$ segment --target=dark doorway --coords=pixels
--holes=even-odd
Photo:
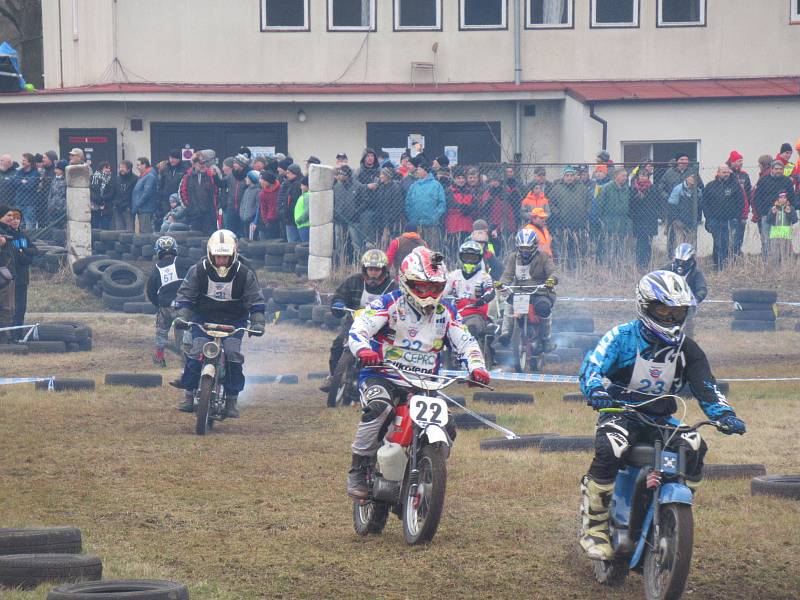
[[[155,163],[166,158],[171,149],[192,150],[212,149],[216,152],[219,163],[226,157],[235,155],[241,146],[267,148],[275,147],[275,152],[287,153],[288,140],[287,123],[165,123],[153,122],[151,126],[151,160]]]
[[[77,148],[83,150],[86,158],[94,170],[100,164],[105,161],[109,162],[113,173],[117,173],[117,129],[59,129],[59,135],[60,157],[68,161],[70,149]]]

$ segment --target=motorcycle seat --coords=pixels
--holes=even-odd
[[[630,465],[641,468],[653,465],[654,457],[654,446],[650,444],[635,444],[629,449],[624,458],[625,462]]]

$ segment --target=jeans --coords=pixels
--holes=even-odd
[[[139,231],[140,234],[147,233],[153,233],[152,222],[152,213],[138,213]]]
[[[360,257],[366,246],[366,241],[372,241],[374,234],[373,220],[374,212],[370,210],[363,210],[353,222],[348,225],[348,230],[354,254]]]
[[[285,227],[287,242],[301,242],[297,227],[286,224]]]
[[[636,262],[638,267],[643,268],[648,266],[652,257],[652,236],[645,233],[638,232],[636,235]]]
[[[309,243],[310,233],[310,227],[302,227],[297,230],[301,242],[305,243]]]
[[[715,266],[719,270],[723,269],[727,262],[729,253],[730,227],[730,221],[719,219],[707,219],[706,226],[713,238],[713,258]]]
[[[770,234],[771,226],[768,222],[766,216],[762,216],[760,220],[759,227],[761,241],[762,247],[762,256],[766,259],[768,255],[769,251],[770,243]]]
[[[744,237],[747,221],[746,219],[737,219],[731,221],[731,226],[734,232],[732,253],[737,256],[741,256]]]

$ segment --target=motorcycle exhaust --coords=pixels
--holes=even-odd
[[[372,492],[372,498],[377,501],[388,503],[393,505],[399,503],[402,484],[402,481],[393,481],[384,479],[380,476],[376,476],[373,481]]]

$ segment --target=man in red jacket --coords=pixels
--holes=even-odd
[[[742,212],[735,226],[732,253],[737,256],[741,256],[741,252],[746,224],[750,213],[750,204],[752,197],[752,183],[749,174],[742,169],[744,158],[738,151],[732,150],[726,163],[729,167],[742,192],[744,203]]]
[[[251,237],[255,237],[256,231],[259,239],[275,239],[280,237],[280,217],[278,209],[278,196],[281,186],[276,173],[270,170],[264,170],[260,176],[260,185],[262,189],[259,195],[259,201],[255,217],[249,228]]]

